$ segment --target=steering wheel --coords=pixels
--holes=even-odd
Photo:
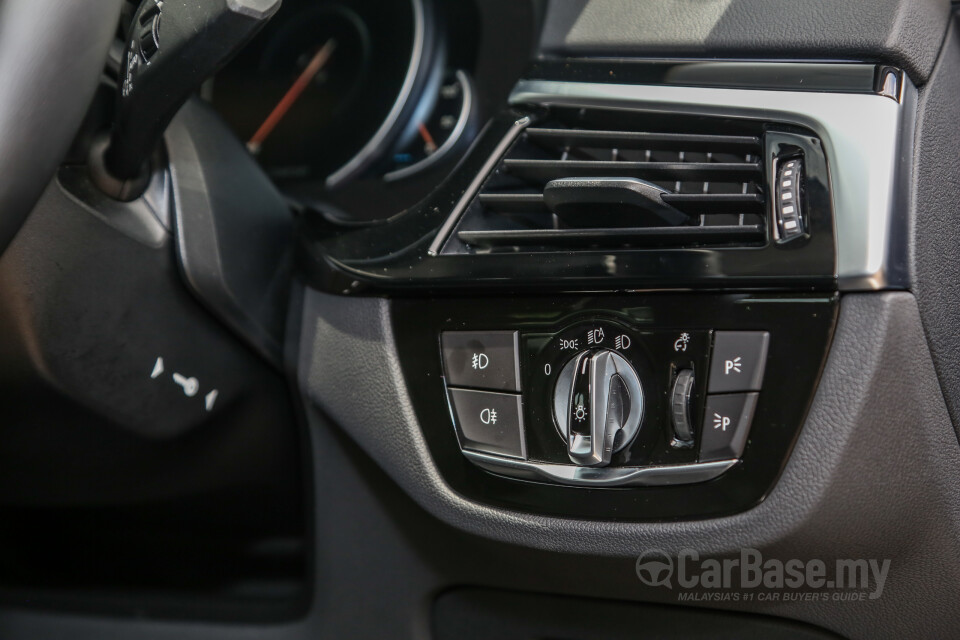
[[[0,0],[0,166],[0,253],[9,244],[53,177],[83,120],[95,92],[117,24],[122,0]]]

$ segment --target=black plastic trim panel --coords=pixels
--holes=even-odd
[[[567,640],[583,640],[601,637],[607,640],[626,640],[640,637],[691,640],[710,638],[736,638],[743,640],[839,640],[839,636],[813,626],[780,618],[727,613],[689,607],[673,607],[660,604],[628,602],[489,589],[457,588],[441,594],[432,606],[432,625],[436,640],[477,640],[493,638],[500,640],[525,640],[529,638],[563,638]],[[637,636],[642,624],[643,636]]]
[[[391,304],[399,359],[415,410],[440,473],[456,492],[481,502],[510,509],[552,515],[609,520],[656,520],[709,517],[742,511],[760,502],[776,482],[805,418],[829,347],[838,307],[837,295],[662,294],[619,296],[440,299],[396,299]],[[772,332],[765,380],[742,463],[713,481],[695,485],[628,489],[591,489],[555,486],[500,477],[481,470],[465,459],[459,448],[444,391],[438,339],[442,330],[519,330],[523,332],[555,332],[581,319],[612,318],[636,327],[696,330],[762,330]],[[521,378],[533,375],[521,354]],[[536,387],[527,381],[523,388]]]

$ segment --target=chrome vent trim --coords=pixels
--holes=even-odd
[[[906,196],[900,180],[907,161],[899,159],[901,146],[912,142],[912,116],[916,91],[905,79],[901,103],[880,95],[641,85],[628,85],[531,80],[518,82],[509,100],[513,104],[590,108],[616,108],[773,121],[807,127],[820,137],[831,168],[831,196],[834,204],[837,247],[837,274],[842,291],[870,290],[909,286],[906,271]]]

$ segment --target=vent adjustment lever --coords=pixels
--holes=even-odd
[[[589,228],[612,226],[636,227],[672,225],[684,225],[689,219],[687,215],[663,201],[662,195],[670,192],[650,182],[634,178],[601,177],[589,178],[572,177],[552,180],[546,184],[543,190],[543,200],[545,205],[569,226]]]

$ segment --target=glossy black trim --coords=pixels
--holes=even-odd
[[[808,159],[807,192],[815,206],[809,207],[810,236],[787,244],[774,243],[769,226],[763,246],[649,250],[595,250],[429,256],[428,249],[458,203],[489,166],[489,159],[520,118],[528,116],[535,120],[543,115],[536,107],[507,109],[490,122],[454,173],[419,205],[381,224],[362,227],[335,226],[318,215],[304,215],[299,224],[298,262],[312,287],[340,294],[403,293],[418,295],[464,290],[485,291],[576,291],[638,289],[703,289],[835,290],[837,286],[833,210],[827,161],[819,141],[809,133],[791,128],[769,129],[765,135],[765,165],[770,165],[786,139]]]
[[[432,455],[444,479],[457,492],[473,500],[515,510],[561,516],[615,520],[661,520],[710,517],[738,512],[757,504],[769,492],[778,477],[802,425],[825,360],[836,319],[839,297],[835,294],[638,294],[610,296],[593,296],[427,299],[399,298],[392,302],[393,325],[400,362],[415,410]],[[641,328],[704,330],[763,330],[771,333],[766,373],[750,436],[741,463],[717,479],[696,485],[623,489],[589,489],[551,485],[496,476],[473,465],[461,454],[445,396],[438,342],[441,330],[492,330],[515,329],[525,333],[556,332],[582,319],[609,318]],[[530,376],[530,360],[521,361],[521,376]]]

